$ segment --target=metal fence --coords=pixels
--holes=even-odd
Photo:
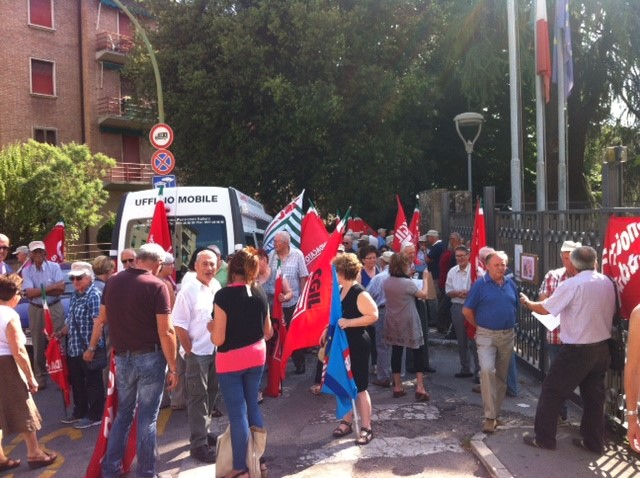
[[[530,297],[535,298],[542,279],[548,270],[561,267],[560,248],[564,241],[570,240],[591,246],[601,255],[604,236],[608,219],[612,215],[640,216],[640,208],[616,208],[537,212],[520,212],[498,211],[493,208],[484,208],[487,231],[487,243],[499,250],[504,250],[511,258],[515,257],[516,249],[521,247],[521,252],[533,255],[535,260],[534,281],[523,281],[516,275],[516,282],[520,290]],[[528,311],[521,307],[516,333],[516,352],[521,361],[532,367],[539,377],[543,378],[548,368],[548,359],[544,348],[546,329]],[[623,424],[624,392],[622,374],[610,372],[606,377],[607,397],[607,415],[617,424]],[[465,238],[471,238],[474,214],[449,214],[444,223],[449,225],[449,232],[458,232]],[[512,270],[519,270],[518,264],[509,263]],[[491,197],[487,202],[491,204]]]

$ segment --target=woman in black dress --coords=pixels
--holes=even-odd
[[[343,311],[343,317],[338,320],[338,326],[345,331],[350,348],[351,368],[358,391],[356,402],[361,421],[360,435],[356,440],[356,444],[363,445],[368,444],[373,437],[371,426],[372,404],[367,390],[368,386],[370,348],[370,338],[366,330],[367,326],[374,324],[378,318],[377,306],[372,298],[356,280],[362,266],[356,255],[352,253],[339,254],[333,261],[341,289],[341,299]],[[342,420],[332,434],[336,437],[341,437],[353,432],[351,411]]]

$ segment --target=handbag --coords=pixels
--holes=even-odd
[[[252,426],[250,429],[250,433],[246,459],[246,465],[251,478],[266,478],[267,471],[261,471],[260,466],[260,459],[264,453],[266,446],[266,440],[267,436],[266,429]],[[229,473],[233,468],[233,460],[231,439],[230,426],[227,427],[224,432],[217,438],[216,453],[216,478],[222,477]]]
[[[625,344],[623,334],[623,325],[620,313],[620,303],[616,286],[612,279],[616,301],[616,308],[613,316],[611,337],[608,341],[609,350],[611,358],[610,369],[617,372],[621,372],[624,371],[626,355]]]

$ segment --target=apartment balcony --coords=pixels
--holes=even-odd
[[[130,163],[119,163],[109,170],[103,180],[107,189],[120,189],[118,186],[126,185],[135,187],[125,189],[139,189],[135,186],[144,186],[139,188],[143,189],[151,187],[153,177],[155,173],[152,169],[150,164]]]
[[[133,103],[129,97],[126,96],[122,97],[104,97],[99,99],[97,107],[98,119],[99,127],[110,128],[126,129],[139,131],[153,125],[156,121],[154,110],[150,103]]]
[[[128,58],[128,53],[134,48],[134,42],[132,37],[108,31],[100,31],[97,33],[96,44],[96,60],[99,61],[112,63],[120,65],[124,65]]]

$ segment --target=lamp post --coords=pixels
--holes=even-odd
[[[472,154],[474,150],[474,145],[480,135],[482,126],[484,119],[481,114],[472,112],[465,112],[454,117],[457,132],[465,147],[468,158],[468,189],[471,194],[472,201],[473,203],[472,186]],[[478,128],[472,140],[465,138],[461,131],[461,127]]]
[[[605,207],[622,207],[624,202],[623,165],[628,159],[628,148],[625,146],[613,146],[606,148],[603,152],[603,193],[605,193],[605,184],[606,186],[606,193],[604,198]]]

